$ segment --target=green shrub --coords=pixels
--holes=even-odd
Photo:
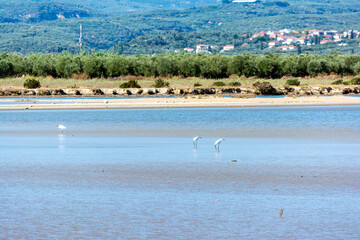
[[[39,88],[41,87],[40,82],[37,80],[33,78],[28,78],[30,79],[26,79],[24,83],[24,88],[32,89]]]
[[[344,83],[343,79],[339,79],[331,83],[334,85],[339,85],[344,84]]]
[[[300,81],[297,79],[288,79],[286,82],[287,85],[294,86],[299,86],[300,85]]]
[[[223,82],[221,81],[215,81],[213,84],[213,86],[222,87],[227,85]]]
[[[169,86],[169,82],[167,82],[162,79],[156,79],[154,85],[152,85],[156,88],[160,88],[167,87]]]
[[[352,86],[353,85],[360,85],[360,77],[355,77],[357,78],[354,78],[350,80]]]
[[[194,83],[194,87],[199,87],[203,85],[199,83]]]
[[[353,70],[355,74],[360,74],[360,62],[358,62],[353,66]]]
[[[344,85],[360,85],[360,77],[355,77],[357,78],[354,78],[348,81],[343,82]]]
[[[141,88],[141,87],[137,82],[136,80],[130,80],[130,81],[122,83],[121,85],[120,83],[120,88]]]
[[[0,77],[5,77],[9,76],[13,73],[14,65],[11,61],[5,59],[1,59],[0,57]]]
[[[236,82],[231,82],[229,85],[234,87],[241,86],[241,84],[242,83],[238,82],[234,81]]]
[[[257,92],[261,93],[263,95],[281,95],[281,93],[276,90],[269,82],[256,82],[252,85],[256,88]]]

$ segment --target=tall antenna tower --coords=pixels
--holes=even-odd
[[[80,53],[82,49],[82,26],[80,23],[80,34],[79,41]]]

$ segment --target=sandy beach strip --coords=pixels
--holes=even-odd
[[[33,99],[29,100],[19,99],[0,99],[0,110],[60,110],[95,109],[130,109],[163,108],[201,108],[246,107],[269,107],[292,106],[313,106],[360,105],[360,97],[342,96],[313,96],[299,97],[269,98],[237,98],[213,97],[193,97],[163,98],[145,98],[123,99],[118,98],[108,99],[80,99],[82,98],[74,99]]]

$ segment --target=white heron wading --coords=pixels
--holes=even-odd
[[[214,145],[215,149],[215,151],[219,152],[219,147],[222,142],[226,140],[221,138],[217,140]]]
[[[196,137],[194,137],[193,140],[193,146],[196,150],[197,149],[197,145],[198,139],[203,138],[199,136]]]
[[[62,133],[63,133],[63,132],[66,128],[66,126],[62,125],[58,125],[57,128],[60,129]]]

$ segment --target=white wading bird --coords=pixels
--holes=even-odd
[[[214,145],[215,149],[215,151],[219,152],[219,147],[222,142],[226,140],[221,138],[217,140]]]
[[[194,137],[193,140],[193,146],[196,150],[197,146],[198,139],[203,138],[199,136],[196,137]]]
[[[56,127],[62,131],[62,134],[63,132],[66,128],[67,127],[63,125],[59,125]]]

